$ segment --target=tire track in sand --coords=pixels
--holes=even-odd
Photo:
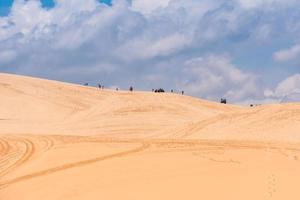
[[[108,143],[123,143],[140,144],[140,146],[136,148],[129,150],[90,159],[66,164],[59,166],[35,172],[21,176],[8,180],[0,182],[0,190],[12,184],[47,175],[61,171],[66,170],[77,167],[81,167],[98,162],[114,158],[121,157],[131,154],[140,152],[148,148],[153,145],[156,146],[161,147],[164,149],[171,145],[172,148],[182,147],[186,148],[200,145],[201,146],[213,147],[219,149],[227,148],[232,149],[271,149],[277,150],[278,148],[282,148],[281,144],[274,143],[274,144],[262,142],[258,142],[226,141],[222,141],[218,140],[214,141],[210,140],[193,140],[171,139],[127,139],[105,138],[76,137],[76,140],[83,142]],[[9,171],[19,166],[23,163],[29,160],[32,155],[35,151],[33,144],[28,140],[22,140],[23,142],[27,141],[27,145],[32,146],[30,151],[27,147],[27,153],[16,163],[10,167]],[[300,151],[298,147],[287,145],[285,149],[299,152]],[[72,137],[68,137],[72,142]],[[63,140],[63,138],[59,138]]]
[[[150,143],[142,143],[142,145],[136,148],[129,150],[103,156],[77,162],[66,164],[52,168],[36,172],[22,176],[3,182],[0,182],[0,190],[12,184],[13,184],[35,178],[55,173],[57,172],[66,170],[78,167],[80,167],[95,163],[101,161],[107,160],[109,159],[121,157],[140,152],[150,147]]]
[[[10,147],[9,143],[5,140],[6,139],[0,138],[0,156],[4,156],[5,155],[9,152]]]
[[[240,117],[243,117],[256,114],[256,112],[248,113],[242,113],[236,112],[232,113],[222,113],[204,120],[199,120],[201,121],[191,123],[185,126],[181,129],[177,131],[176,132],[173,136],[174,137],[182,139],[185,139],[195,134],[205,128],[211,125],[221,121],[224,120],[229,120],[227,119],[233,120]]]
[[[16,139],[17,141],[23,144],[25,149],[23,154],[21,154],[21,157],[15,161],[15,162],[10,165],[9,165],[4,169],[0,171],[0,177],[1,177],[5,175],[11,171],[18,167],[30,159],[35,152],[35,147],[32,141],[28,140],[29,139],[25,139],[21,138],[23,139]]]
[[[7,166],[9,162],[11,162],[12,159],[17,158],[18,158],[18,155],[20,155],[20,152],[16,151],[12,151],[12,152],[7,153],[5,156],[1,157],[0,162],[0,171],[4,169],[2,168],[6,168],[4,167]]]

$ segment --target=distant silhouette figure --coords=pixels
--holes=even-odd
[[[225,104],[227,104],[227,102],[226,98],[223,99],[222,97],[220,103]]]
[[[102,85],[101,88],[104,89],[104,85]]]
[[[132,93],[133,90],[133,87],[131,85],[129,89]]]
[[[98,84],[98,88],[101,89],[101,84]]]
[[[180,92],[183,94],[181,95],[184,95],[184,91]]]
[[[172,94],[174,92],[172,88],[171,91]]]
[[[120,88],[116,88],[116,91],[120,90],[118,89]]]
[[[250,107],[253,107],[255,105],[251,104]]]

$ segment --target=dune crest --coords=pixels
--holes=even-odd
[[[299,129],[300,131],[300,104],[295,103],[291,104],[268,105],[251,108],[220,104],[191,97],[168,93],[164,94],[158,94],[150,92],[138,92],[102,90],[92,87],[87,87],[59,82],[6,74],[0,74],[0,120],[0,134],[38,134],[51,135],[55,134],[66,135],[96,135],[107,136],[116,135],[127,138],[138,137],[212,139],[233,139],[293,141],[300,141]]]

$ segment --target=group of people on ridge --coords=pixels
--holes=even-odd
[[[162,88],[158,88],[160,89],[152,89],[152,92],[159,93],[163,93],[166,91]],[[227,99],[225,98],[221,98],[220,103],[225,104],[227,104]],[[99,84],[97,85],[99,89],[104,89],[104,85]],[[131,85],[129,88],[129,91],[133,92],[133,88]],[[171,93],[174,93],[174,91],[175,90],[171,89]],[[88,86],[88,83],[85,83],[84,86]],[[181,91],[181,94],[184,95],[184,91]],[[116,91],[120,90],[118,89],[120,88],[116,88]],[[252,103],[250,106],[253,107]]]

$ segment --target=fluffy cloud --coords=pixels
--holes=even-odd
[[[297,58],[299,58],[300,54],[300,45],[296,45],[288,49],[281,50],[275,53],[274,54],[274,59],[277,61],[283,62],[284,61],[291,61]]]
[[[10,14],[6,17],[0,17],[0,71],[11,72],[39,76],[80,83],[87,82],[95,84],[99,81],[106,85],[116,85],[125,88],[133,84],[140,89],[150,89],[154,87],[162,87],[185,91],[190,94],[214,100],[224,97],[229,98],[231,102],[238,102],[255,99],[262,99],[267,96],[262,92],[267,88],[274,88],[274,85],[263,85],[260,80],[273,69],[257,71],[256,68],[264,68],[264,60],[257,61],[252,70],[253,60],[257,50],[264,48],[264,55],[272,58],[274,49],[282,49],[282,45],[290,37],[291,43],[295,43],[299,33],[298,29],[291,29],[300,16],[293,8],[297,7],[300,3],[294,0],[283,1],[277,0],[158,0],[114,0],[112,7],[95,0],[56,0],[55,8],[43,9],[39,1],[33,0],[15,0]],[[274,58],[279,61],[293,59],[299,55],[298,46],[275,53]],[[287,10],[294,15],[286,15]],[[276,76],[277,80],[286,78]]]
[[[278,84],[273,90],[269,89],[266,89],[264,92],[266,98],[276,102],[299,102],[300,100],[300,74],[295,74],[285,79],[278,83]]]
[[[167,7],[170,0],[150,0],[152,1],[146,0],[133,0],[131,8],[136,11],[141,12],[145,14],[148,14],[152,12],[157,9],[162,8],[163,8]]]
[[[300,74],[296,74],[292,76],[291,76],[279,83],[274,92],[275,95],[281,97],[282,97],[293,94],[294,93],[300,93]]]
[[[296,0],[236,0],[236,2],[240,4],[243,8],[250,9],[261,7],[268,6],[289,6],[294,4],[298,1]]]
[[[186,90],[195,95],[214,100],[225,97],[234,102],[238,102],[250,97],[254,99],[261,95],[260,90],[257,86],[257,79],[255,75],[248,73],[242,71],[237,68],[231,63],[231,59],[227,56],[223,55],[208,55],[208,56],[196,58],[185,62],[184,74],[186,79],[182,84]]]
[[[184,48],[186,46],[191,42],[189,38],[187,38],[183,35],[178,33],[174,33],[174,34],[164,37],[160,38],[155,41],[149,40],[151,39],[139,38],[128,41],[118,49],[117,53],[125,56],[123,56],[125,60],[130,59],[149,59],[153,58],[157,56],[167,56],[179,50]],[[142,51],[140,50],[143,49]]]

